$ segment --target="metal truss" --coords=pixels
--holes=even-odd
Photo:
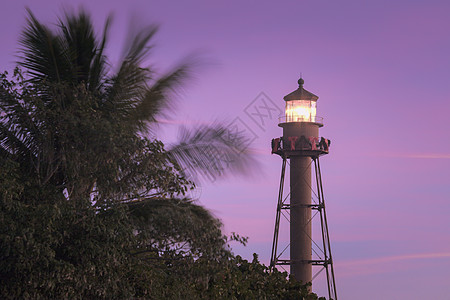
[[[330,299],[337,300],[337,296],[331,249],[325,206],[322,181],[319,158],[319,155],[311,157],[314,164],[314,169],[316,184],[316,191],[311,187],[314,200],[310,206],[313,211],[317,211],[312,216],[310,222],[319,214],[320,222],[321,241],[315,242],[311,237],[315,259],[310,260],[307,262],[316,267],[317,272],[313,276],[313,281],[322,271],[326,271],[328,294]],[[278,247],[281,217],[282,215],[289,223],[289,217],[290,205],[288,202],[289,194],[284,198],[284,189],[286,166],[288,158],[284,153],[280,153],[282,160],[282,165],[276,215],[273,241],[271,255],[270,269],[272,270],[277,266],[283,267],[285,265],[290,265],[290,259],[285,259],[281,258],[285,251],[289,248],[289,244],[279,252]]]

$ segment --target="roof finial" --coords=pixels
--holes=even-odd
[[[303,88],[302,87],[304,83],[304,80],[303,80],[301,75],[300,74],[300,79],[298,80],[299,88]]]

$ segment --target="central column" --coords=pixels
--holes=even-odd
[[[312,259],[311,220],[311,203],[312,199],[311,178],[311,158],[306,151],[301,150],[306,146],[311,149],[309,144],[305,146],[305,142],[308,143],[309,139],[315,137],[317,138],[320,124],[312,122],[290,122],[279,124],[283,129],[283,141],[284,147],[288,149],[288,153],[290,161],[290,274],[298,280],[303,282],[304,284],[312,281],[312,265],[309,261]]]
[[[290,158],[290,189],[291,193],[290,202],[290,268],[290,272],[296,279],[306,283],[312,281],[312,266],[309,262],[312,257],[311,222],[311,209],[309,205],[311,204],[311,157],[306,157],[299,156]]]

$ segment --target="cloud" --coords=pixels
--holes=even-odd
[[[337,264],[341,265],[350,266],[354,266],[358,265],[358,266],[378,264],[394,262],[399,261],[410,260],[423,259],[446,258],[450,258],[450,252],[440,252],[438,253],[430,253],[410,254],[394,256],[381,257],[358,260],[342,261]]]
[[[393,269],[393,263],[400,263],[410,261],[432,259],[441,259],[450,258],[450,252],[440,252],[438,253],[427,253],[411,254],[392,256],[381,257],[364,259],[354,260],[338,261],[335,263],[336,267],[340,269],[340,275],[345,277],[348,276],[352,277],[356,276],[372,274],[381,274],[395,270],[399,271],[399,265]],[[415,263],[409,262],[408,266]],[[404,268],[408,265],[404,265],[403,264],[403,269]]]
[[[403,156],[405,157],[410,158],[414,158],[431,159],[450,159],[450,154],[437,154],[430,153],[426,154],[407,154]]]
[[[372,156],[380,157],[397,158],[404,158],[423,159],[450,159],[450,153],[398,153],[373,153],[369,155]]]

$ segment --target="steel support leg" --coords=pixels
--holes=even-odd
[[[278,198],[276,215],[275,224],[274,235],[272,249],[270,267],[271,271],[274,268],[277,262],[277,251],[278,241],[279,231],[280,221],[281,211],[283,203],[283,192],[285,175],[286,163],[286,159],[287,158],[283,157],[281,174],[279,191]]]
[[[332,299],[337,300],[337,293],[336,289],[334,272],[332,256],[331,251],[331,245],[329,237],[328,225],[327,222],[325,204],[323,192],[323,188],[321,174],[319,158],[314,158],[314,160],[318,199],[319,203],[318,208],[320,215],[320,219],[322,239],[323,249],[324,256],[323,265],[326,271],[328,292],[329,294],[329,298]]]

